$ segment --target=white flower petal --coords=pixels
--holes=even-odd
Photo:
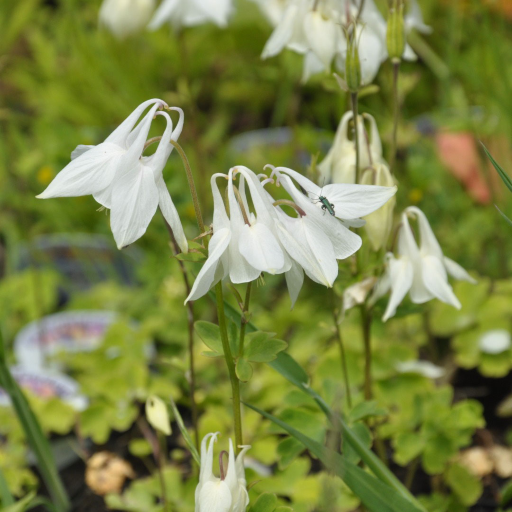
[[[185,302],[196,300],[205,295],[211,288],[215,284],[216,272],[220,259],[227,249],[230,243],[231,237],[231,233],[229,229],[225,228],[215,232],[210,241],[208,249],[209,250],[209,254],[208,258],[201,269],[194,283],[191,291]]]
[[[151,168],[143,166],[140,162],[136,162],[123,172],[112,191],[111,228],[117,245],[120,249],[138,240],[145,232],[158,207],[159,199],[159,193]]]
[[[199,494],[199,505],[198,512],[230,512],[231,509],[232,499],[231,491],[225,481],[209,481],[204,483],[201,488]]]
[[[293,308],[303,285],[304,277],[304,273],[300,265],[293,261],[292,262],[291,268],[285,273],[285,277],[289,294],[291,301],[291,310]]]
[[[122,148],[115,144],[104,142],[83,153],[78,157],[71,161],[55,178],[45,190],[37,197],[43,199],[55,197],[73,197],[93,194],[101,191],[107,187],[111,183],[114,178],[118,164],[125,152]]]
[[[157,109],[168,105],[163,100],[155,98],[146,101],[139,105],[105,140],[105,142],[116,144],[127,149],[138,136],[139,132],[146,129],[150,124]],[[138,120],[149,105],[152,106],[151,110],[152,114],[148,117],[148,113],[134,130],[134,127]]]
[[[288,43],[292,37],[298,9],[295,5],[290,5],[286,10],[280,23],[275,29],[266,43],[261,56],[264,59],[275,56],[282,51],[282,50]]]
[[[422,278],[426,288],[438,299],[459,309],[461,308],[461,304],[455,295],[452,288],[448,283],[446,271],[441,260],[433,256],[424,256],[422,259]]]
[[[382,318],[383,321],[386,321],[396,313],[396,309],[410,289],[413,281],[413,266],[408,260],[391,258],[388,263],[389,265],[389,272],[391,287],[391,295],[385,312]]]
[[[259,221],[254,225],[250,226],[245,224],[241,231],[239,241],[239,249],[241,254],[251,266],[259,270],[274,274],[284,266],[284,255],[278,242],[270,230]]]
[[[312,50],[323,64],[324,67],[328,69],[330,66],[336,50],[338,35],[337,26],[333,20],[326,18],[318,11],[308,11],[305,16],[304,21],[304,28],[307,40]]]
[[[390,187],[385,187],[369,185],[345,184],[329,184],[324,187],[322,193],[334,207],[336,217],[343,219],[353,219],[365,216],[378,209],[394,196],[397,190],[396,186]]]
[[[303,67],[302,82],[305,83],[309,80],[310,77],[316,74],[326,71],[326,68],[323,62],[319,59],[317,55],[311,51],[306,51],[304,58]]]
[[[164,0],[159,6],[153,17],[148,25],[149,30],[155,30],[162,26],[163,24],[171,18],[181,0]]]
[[[79,145],[72,151],[71,156],[71,160],[73,160],[80,156],[84,153],[95,147],[94,145]]]
[[[442,250],[436,238],[424,213],[418,208],[413,206],[406,208],[405,213],[413,214],[417,218],[420,235],[420,252],[425,255],[431,255],[441,259],[443,258]]]
[[[449,275],[458,280],[466,281],[472,284],[477,284],[477,281],[470,275],[469,275],[467,271],[457,263],[449,258],[443,256],[443,262],[446,269]]]
[[[171,228],[177,243],[183,253],[188,253],[188,244],[179,215],[170,195],[162,176],[157,180],[157,185],[159,197],[159,206],[165,219]]]

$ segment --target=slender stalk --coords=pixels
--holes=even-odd
[[[158,439],[158,457],[157,461],[158,465],[158,469],[159,481],[161,489],[161,496],[163,511],[166,512],[170,512],[169,502],[167,496],[164,474],[164,469],[166,465],[166,457],[167,445],[165,435],[158,431],[157,433]]]
[[[192,424],[194,431],[195,448],[199,450],[198,416],[197,405],[195,398],[196,381],[195,370],[194,345],[194,316],[193,301],[188,301],[186,305],[187,309],[188,333],[188,349],[190,365],[190,380],[189,384],[190,388],[190,395],[192,419]],[[191,287],[186,268],[183,261],[177,259],[185,286],[187,296],[191,293]],[[174,255],[180,254],[180,250],[170,226],[164,218],[164,221],[168,230],[172,245]]]
[[[248,321],[249,306],[250,302],[251,295],[252,281],[247,284],[245,300],[242,314],[241,319],[240,331],[239,346],[239,352],[238,356],[241,357],[243,356],[244,348],[244,343],[246,328]]]
[[[337,342],[340,352],[340,357],[342,369],[343,378],[344,378],[345,391],[347,400],[347,404],[350,409],[352,408],[352,403],[350,385],[348,374],[348,370],[346,356],[343,339],[339,325],[339,316],[337,310],[333,310],[333,315],[334,323],[336,331],[336,338]]]
[[[365,357],[364,382],[364,392],[365,400],[371,400],[372,396],[372,387],[371,364],[371,325],[372,319],[371,314],[364,305],[361,307],[362,327]]]
[[[358,130],[358,93],[354,91],[351,95],[352,110],[353,114],[354,132],[354,138],[356,154],[356,173],[355,171],[356,181],[357,181],[359,177],[359,168],[360,164],[359,159],[359,143],[360,145]]]
[[[361,0],[359,6],[356,17],[356,21],[360,18],[364,7],[365,1],[366,0]]]
[[[234,426],[236,450],[238,454],[239,446],[243,446],[241,413],[240,390],[239,381],[236,374],[235,366],[230,347],[227,330],[222,285],[220,281],[216,286],[215,290],[217,306],[219,327],[223,349],[232,389]]]
[[[400,113],[400,102],[399,98],[398,85],[400,65],[400,60],[392,61],[393,69],[393,123],[392,142],[392,146],[390,158],[390,166],[391,172],[394,172],[394,168],[396,160],[397,146],[397,135]]]
[[[181,146],[177,141],[171,140],[170,143],[175,147],[179,154],[181,158],[184,165],[191,194],[193,202],[195,213],[198,225],[202,234],[205,230],[205,228],[200,207],[196,188],[191,168],[186,154]]]

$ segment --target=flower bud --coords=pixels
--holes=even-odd
[[[331,148],[325,158],[318,166],[321,175],[327,182],[338,183],[356,183],[357,179],[356,164],[355,166],[356,157],[355,142],[349,138],[348,134],[350,121],[353,119],[353,113],[349,111],[344,114],[341,120],[338,128]],[[360,171],[373,164],[382,162],[382,146],[375,119],[368,113],[358,117],[358,135],[360,143],[359,148],[359,155]],[[365,119],[368,119],[370,125],[369,136],[369,141],[365,129]]]
[[[384,247],[391,231],[393,222],[393,213],[396,202],[395,195],[387,201],[387,203],[377,210],[364,218],[366,222],[365,228],[371,245],[374,251],[378,251],[380,248]],[[361,180],[361,184],[369,185],[388,186],[395,186],[395,180],[391,174],[388,166],[384,163],[378,163],[364,172]]]
[[[155,395],[153,395],[148,397],[145,410],[147,419],[152,427],[166,435],[170,435],[172,431],[171,428],[169,414],[165,402]]]
[[[354,26],[351,33],[347,34],[347,54],[345,64],[345,78],[349,92],[354,93],[358,92],[361,86],[361,66],[359,56],[357,36],[356,31]]]
[[[392,62],[400,62],[405,49],[405,37],[404,14],[404,9],[403,0],[393,0],[392,7],[390,8],[387,25],[386,42],[389,56]]]

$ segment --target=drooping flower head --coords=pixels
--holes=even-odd
[[[386,254],[386,270],[376,287],[371,301],[374,302],[391,290],[390,298],[383,319],[385,321],[394,315],[398,306],[408,292],[412,303],[420,304],[436,298],[459,309],[461,305],[448,281],[448,275],[459,280],[464,280],[472,283],[476,282],[463,268],[454,261],[444,256],[441,248],[423,212],[416,207],[409,207],[402,213],[398,236],[397,258],[393,253]],[[418,246],[409,222],[409,217],[415,218],[418,222],[420,244]]]
[[[359,169],[356,170],[356,147],[354,138],[349,138],[349,124],[354,119],[352,111],[348,111],[342,117],[337,129],[333,143],[325,158],[318,166],[321,176],[327,183],[357,183],[361,172],[373,165],[383,163],[382,146],[375,119],[370,115],[358,116],[358,124],[357,122],[359,145]],[[365,127],[365,119],[369,120],[369,131]]]
[[[229,452],[221,452],[219,458],[220,478],[213,475],[213,460],[214,444],[217,440],[218,433],[211,433],[204,437],[201,444],[201,463],[199,481],[195,493],[195,512],[245,512],[249,503],[249,497],[246,489],[247,485],[245,477],[244,460],[245,453],[252,447],[249,446],[240,446],[241,450],[235,460],[232,440],[229,440]],[[227,469],[225,457],[227,455]]]
[[[144,234],[158,207],[171,227],[181,250],[187,252],[188,244],[176,209],[163,179],[163,170],[173,147],[170,140],[176,141],[181,133],[184,121],[183,111],[177,107],[170,108],[160,99],[145,101],[102,143],[96,146],[78,146],[71,155],[72,161],[64,168],[38,197],[44,199],[58,197],[74,197],[92,194],[95,200],[104,207],[111,210],[111,228],[118,247],[122,248],[134,242]],[[148,157],[142,156],[153,119],[158,114],[166,119],[167,125],[155,153]],[[163,108],[179,111],[180,119],[175,129],[168,113],[156,111]],[[149,105],[151,108],[141,121],[135,126],[144,111]]]
[[[206,294],[211,287],[222,279],[229,277],[232,283],[244,283],[256,280],[263,271],[272,274],[285,274],[293,305],[302,286],[304,272],[315,281],[331,288],[338,272],[337,259],[344,259],[356,252],[361,245],[361,238],[347,228],[365,225],[360,217],[372,212],[384,204],[396,191],[396,187],[384,187],[353,185],[328,185],[322,189],[296,171],[283,167],[273,168],[270,178],[264,175],[257,176],[244,166],[237,166],[229,171],[228,175],[217,174],[212,177],[212,189],[214,200],[213,235],[209,247],[209,256],[198,275],[187,300],[195,300]],[[264,186],[270,183],[283,186],[291,199],[276,201]],[[218,178],[227,179],[228,214],[217,183]],[[284,205],[294,209],[292,216],[285,212]],[[254,210],[250,210],[246,187],[249,192]],[[233,182],[238,174],[241,178],[237,187]],[[322,208],[329,204],[329,214]]]
[[[365,0],[363,8],[359,13],[360,0],[255,0],[273,25],[274,29],[262,52],[262,58],[269,58],[279,54],[285,47],[304,56],[303,81],[307,81],[311,75],[330,70],[333,63],[338,71],[344,73],[347,56],[347,39],[345,32],[354,30],[353,41],[357,42],[362,86],[373,82],[381,64],[387,59],[386,35],[387,24],[373,0]],[[406,33],[414,28],[423,31],[428,30],[422,19],[418,4],[415,0],[411,0],[411,5],[404,19]],[[410,46],[406,45],[403,59],[414,60],[416,56]]]

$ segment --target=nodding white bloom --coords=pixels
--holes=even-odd
[[[209,245],[209,256],[198,275],[195,281],[190,294],[186,301],[198,299],[220,280],[227,277],[234,283],[244,283],[256,280],[263,271],[272,274],[287,272],[291,267],[291,261],[277,238],[274,223],[275,214],[272,204],[256,175],[246,167],[238,166],[231,169],[227,175],[219,173],[212,175],[211,183],[214,202],[213,235]],[[229,217],[217,183],[218,178],[228,179],[227,191],[229,210]],[[246,197],[245,185],[247,181],[255,212],[251,212]],[[236,174],[240,174],[239,188],[235,193],[234,180]]]
[[[72,160],[37,198],[72,197],[92,194],[95,200],[104,207],[111,210],[111,227],[118,248],[122,248],[134,242],[144,234],[158,207],[171,227],[181,250],[187,252],[188,246],[178,214],[163,179],[163,170],[173,147],[169,142],[177,139],[181,133],[184,121],[183,111],[176,107],[169,108],[179,112],[180,118],[175,130],[168,113],[156,111],[163,107],[168,108],[166,103],[158,99],[153,99],[140,104],[121,125],[102,143],[96,146],[78,146],[71,155]],[[163,115],[168,123],[155,153],[148,157],[141,156],[144,150],[150,126],[155,115]],[[134,127],[144,110],[151,105],[150,110],[134,129]]]
[[[240,446],[241,450],[235,460],[232,440],[229,440],[229,452],[221,452],[219,458],[220,478],[213,476],[213,449],[219,433],[211,433],[204,437],[201,444],[201,462],[199,480],[195,493],[195,512],[245,512],[249,503],[249,497],[246,489],[247,485],[245,477],[244,456],[250,446]],[[224,456],[228,458],[226,470]],[[207,449],[208,439],[209,444]]]
[[[343,31],[356,17],[360,4],[354,0],[288,0],[284,2],[277,0],[257,0],[263,11],[276,27],[264,48],[262,58],[274,57],[286,47],[304,56],[303,81],[307,81],[311,75],[324,71],[329,71],[333,60],[339,69],[343,69],[347,50],[346,38]],[[357,28],[357,35],[363,82],[368,83],[373,79],[380,64],[385,58],[386,45],[382,35],[382,30],[386,31],[386,23],[371,0],[367,0],[361,14],[360,23]]]
[[[104,0],[100,9],[99,16],[100,25],[102,25],[109,29],[117,38],[122,39],[143,29],[149,21],[155,7],[155,0]]]
[[[273,168],[271,176],[261,183],[256,175],[242,165],[230,170],[228,175],[216,174],[211,179],[214,202],[213,235],[209,245],[209,256],[198,275],[187,300],[195,300],[206,294],[212,286],[228,276],[233,283],[243,283],[253,281],[263,272],[285,275],[293,305],[302,286],[304,272],[315,282],[331,287],[338,273],[337,259],[345,259],[361,247],[361,238],[347,228],[365,225],[360,217],[372,212],[384,204],[396,191],[396,187],[383,187],[356,185],[329,185],[322,189],[297,172],[283,167]],[[275,181],[278,186],[282,184],[293,201],[281,200],[276,202],[262,185]],[[228,179],[227,191],[229,210],[229,217],[217,183],[218,178]],[[283,209],[284,204],[293,207],[298,217],[289,216]],[[246,195],[246,183],[250,192],[254,211],[250,210]],[[239,188],[235,189],[233,181],[236,174],[240,174]],[[295,181],[306,192],[302,192],[294,185]],[[322,210],[328,205],[329,214]]]
[[[334,2],[323,0],[316,2],[316,9],[314,0],[288,0],[281,17],[265,46],[262,53],[262,59],[272,57],[280,53],[285,47],[305,56],[303,78],[305,82],[313,74],[330,69],[331,63],[344,39],[341,23],[342,14],[337,8]]]
[[[408,207],[402,214],[398,237],[398,258],[391,253],[386,254],[386,269],[385,273],[376,286],[371,302],[375,302],[379,298],[391,290],[390,298],[382,320],[385,321],[394,315],[397,307],[408,292],[412,302],[418,304],[423,303],[436,298],[459,309],[461,305],[448,281],[448,274],[459,280],[463,280],[473,283],[477,283],[462,267],[452,260],[444,256],[440,246],[431,228],[425,215],[416,207]],[[408,217],[415,217],[418,222],[420,242],[419,248],[409,223]]]
[[[365,229],[372,247],[375,252],[385,246],[391,232],[393,221],[393,213],[396,203],[396,197],[393,197],[380,208],[363,219],[366,220]],[[364,170],[360,183],[370,185],[368,184],[390,187],[395,185],[395,181],[388,167],[385,163],[379,163]]]
[[[232,0],[163,0],[148,26],[149,30],[155,30],[162,26],[166,22],[176,28],[183,26],[194,26],[209,22],[213,22],[220,27],[226,27],[227,25],[229,16],[233,8],[233,4]]]
[[[311,75],[330,70],[333,61],[338,70],[344,73],[347,50],[347,44],[343,29],[353,23],[359,11],[360,0],[255,0],[275,28],[264,48],[262,58],[273,57],[286,48],[304,55],[303,81],[307,81]],[[386,34],[387,24],[373,0],[366,0],[356,26],[356,37],[361,68],[361,80],[363,85],[371,83],[375,77],[381,65],[387,58]],[[404,19],[406,33],[415,28],[422,32],[429,32],[430,28],[424,24],[419,7],[416,0],[409,0],[410,7]],[[407,60],[415,60],[416,56],[410,46],[406,45],[403,58]]]
[[[353,113],[349,110],[342,117],[336,132],[332,146],[324,159],[318,166],[321,177],[328,182],[337,183],[356,183],[358,178],[358,172],[356,172],[356,150],[355,140],[351,140],[348,135],[348,129],[350,121],[353,120]],[[361,171],[373,165],[378,164],[383,162],[381,141],[375,119],[370,114],[364,114],[364,116],[358,116],[359,162],[360,167],[357,171]],[[368,119],[370,126],[369,133],[365,130],[364,119]]]

